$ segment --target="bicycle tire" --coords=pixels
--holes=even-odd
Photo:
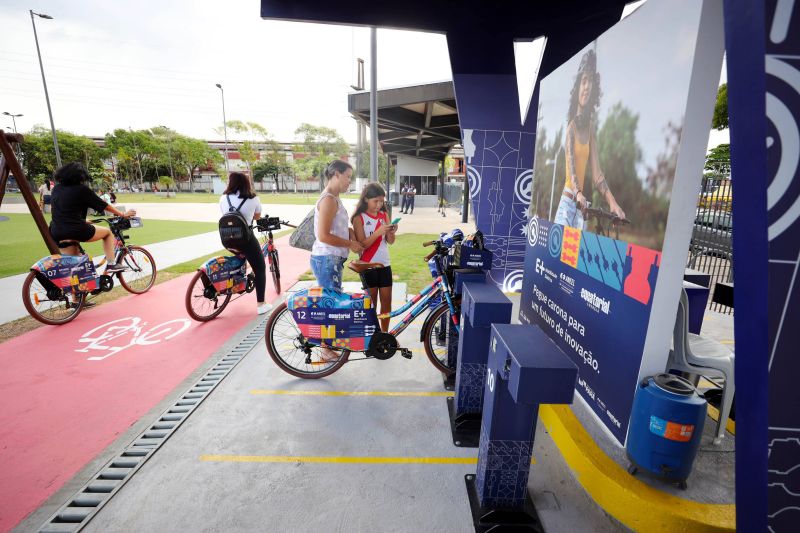
[[[128,269],[117,273],[117,277],[122,287],[129,292],[135,294],[142,294],[150,290],[153,286],[155,282],[157,274],[157,268],[153,257],[145,248],[138,246],[130,246],[125,249],[120,256],[119,262],[126,265]],[[147,265],[151,265],[152,269],[148,274],[147,270]],[[142,256],[137,258],[137,253]],[[138,267],[139,271],[134,270]],[[143,273],[142,275],[134,276]]]
[[[195,302],[203,304],[214,301],[206,297],[204,293],[208,277],[199,269],[192,278],[185,294],[185,306],[188,314],[196,321],[205,322],[212,320],[222,312],[228,304],[231,298],[231,292],[225,294],[221,304],[208,313],[202,311],[201,305],[194,306]],[[218,292],[217,297],[222,296]]]
[[[447,342],[443,347],[435,345],[434,339],[437,335],[435,328],[441,319],[443,314],[447,314],[447,321],[450,322],[450,310],[446,301],[444,301],[431,311],[426,319],[425,323],[422,330],[422,338],[425,352],[429,360],[437,370],[448,376],[453,374],[456,370],[447,366]],[[454,300],[456,312],[460,314],[460,299]]]
[[[342,350],[341,355],[336,361],[305,364],[306,354],[292,343],[293,351],[297,358],[292,360],[286,355],[280,353],[284,343],[294,342],[293,334],[301,334],[285,302],[274,309],[266,325],[265,332],[265,339],[267,350],[271,358],[280,369],[293,376],[304,379],[318,379],[331,375],[342,367],[348,361],[350,350]],[[292,326],[295,331],[281,334],[283,338],[278,338],[276,343],[276,328]],[[318,351],[319,347],[314,347],[312,351]]]
[[[273,250],[268,256],[270,265],[270,269],[275,290],[277,294],[281,294],[281,286],[279,265],[278,258],[278,254],[277,250]]]
[[[62,318],[51,318],[42,313],[37,307],[39,304],[35,295],[32,300],[31,294],[34,281],[42,288],[35,293],[46,295],[46,290],[36,277],[37,272],[31,271],[25,279],[22,288],[22,297],[24,306],[31,317],[44,324],[49,325],[63,325],[75,319],[82,310],[85,299],[85,293],[79,292],[76,297],[78,302],[68,306],[68,300],[64,303],[64,310],[68,312]]]

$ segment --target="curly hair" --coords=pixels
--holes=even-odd
[[[81,163],[75,162],[64,165],[55,171],[54,178],[57,183],[66,186],[78,185],[82,183],[91,181],[90,175],[84,166]]]
[[[593,50],[589,50],[582,56],[579,67],[570,95],[570,102],[567,119],[568,124],[574,120],[576,125],[583,128],[589,125],[595,117],[599,105],[602,92],[600,88],[600,75],[597,71],[596,66],[596,55]],[[592,79],[592,90],[587,103],[582,113],[579,114],[579,98],[581,79],[585,73]]]

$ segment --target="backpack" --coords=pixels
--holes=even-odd
[[[223,214],[219,220],[219,234],[223,247],[234,253],[242,253],[254,237],[249,225],[240,211],[241,207],[248,200],[243,198],[238,207],[234,207],[231,202],[230,197],[226,195],[226,198],[229,205],[229,212]]]

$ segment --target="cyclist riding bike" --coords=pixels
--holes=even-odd
[[[56,184],[51,193],[52,218],[49,228],[52,236],[63,255],[79,255],[77,242],[94,242],[102,239],[104,252],[107,263],[105,273],[112,274],[123,271],[125,267],[115,263],[115,237],[109,228],[89,223],[86,219],[89,207],[101,212],[106,211],[125,218],[136,215],[136,211],[131,209],[124,213],[103,200],[86,185],[91,179],[83,164],[73,162],[60,167],[54,174]]]

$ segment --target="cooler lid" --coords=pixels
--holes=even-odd
[[[654,375],[653,380],[655,385],[664,390],[671,393],[686,396],[690,396],[696,392],[696,390],[693,384],[684,378],[673,374],[665,373]]]

